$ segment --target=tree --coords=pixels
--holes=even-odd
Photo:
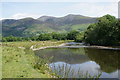
[[[7,42],[7,41],[5,37],[2,37],[2,42]]]
[[[25,40],[28,41],[31,39],[29,37],[25,37]]]
[[[77,34],[75,37],[75,41],[78,42],[82,42],[84,38],[84,34],[83,36],[84,33],[79,33],[81,34]]]
[[[86,40],[84,41],[93,45],[116,45],[118,42],[118,30],[119,30],[117,25],[119,24],[117,19],[113,16],[109,15],[106,15],[97,19],[99,21],[95,23],[90,25],[85,33],[84,38]]]
[[[40,34],[38,40],[43,41],[47,40],[51,40],[52,39],[52,35],[45,33],[47,34]]]
[[[75,40],[76,35],[80,34],[79,31],[73,30],[69,32],[68,31],[67,38],[69,40]]]

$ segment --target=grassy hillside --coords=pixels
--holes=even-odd
[[[82,24],[70,25],[66,25],[62,26],[62,29],[66,31],[74,30],[83,31],[87,30],[87,29],[90,24],[91,23],[85,23],[87,24]]]
[[[18,20],[9,19],[3,20],[2,21],[2,28],[3,36],[8,36],[12,35],[15,36],[19,37],[18,36],[22,37],[29,36],[39,35],[40,33],[44,33],[57,32],[61,33],[65,32],[63,33],[73,30],[77,30],[82,31],[86,30],[89,25],[90,24],[95,22],[95,18],[92,18],[79,15],[66,15],[68,16],[58,18],[54,17],[46,16],[41,17],[37,19],[30,18],[26,18]]]

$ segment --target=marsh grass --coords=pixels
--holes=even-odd
[[[47,57],[41,57],[34,55],[34,51],[30,49],[25,48],[27,49],[23,50],[25,51],[26,57],[27,60],[30,65],[31,63],[31,65],[33,68],[34,69],[38,72],[42,73],[43,74],[48,74],[49,76],[49,68],[48,63],[51,61],[52,57],[48,59]]]
[[[18,42],[3,42],[3,46],[9,46],[20,47],[24,47],[29,49],[33,44],[33,48],[37,48],[49,46],[57,46],[63,43],[67,42],[71,42],[71,40],[67,41],[32,41]]]
[[[55,63],[52,67],[52,69],[51,69],[54,74],[57,78],[89,78],[89,80],[98,80],[100,77],[102,73],[99,72],[98,74],[93,76],[89,73],[88,72],[88,71],[84,73],[82,73],[84,72],[80,70],[80,67],[76,72],[75,70],[71,68],[72,67],[67,65],[69,64],[63,64],[61,67],[60,65],[56,66]]]
[[[32,68],[31,64],[28,64],[31,63],[31,61],[33,61],[32,59],[28,61],[28,57],[29,59],[33,56],[27,55],[25,54],[23,49],[20,49],[16,47],[12,47],[5,46],[1,47],[3,48],[3,53],[2,58],[3,56],[2,61],[2,78],[40,78],[49,77],[45,74],[43,74],[38,72]]]
[[[36,56],[35,56],[33,51],[31,50],[30,49],[31,46],[34,45],[32,46],[38,45],[38,47],[40,47],[44,45],[39,45],[43,43],[43,41],[33,42],[29,42],[29,41],[27,42],[4,42],[2,46],[2,68],[3,66],[2,71],[2,78],[48,78],[49,76],[48,72],[46,70],[48,69],[48,65],[47,67],[45,59],[42,59],[44,60],[36,58]],[[49,46],[53,44],[56,45],[58,45],[64,42],[64,41],[53,42],[49,41],[45,41],[44,44],[46,44],[43,46]],[[18,48],[20,47],[24,47],[26,49]],[[37,62],[38,61],[40,62]]]

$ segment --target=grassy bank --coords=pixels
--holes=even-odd
[[[2,50],[2,78],[46,78],[50,77],[49,73],[46,71],[45,70],[45,65],[43,69],[42,67],[43,67],[42,65],[40,69],[35,68],[36,60],[35,54],[34,56],[32,49],[31,51],[30,48],[33,44],[34,48],[36,48],[48,46],[57,46],[61,44],[67,42],[65,41],[35,41],[33,42],[11,42],[3,43]]]

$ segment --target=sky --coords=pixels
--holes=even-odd
[[[28,2],[27,1],[25,2],[21,0],[21,1],[18,0],[18,2],[7,0],[5,0],[1,2],[1,8],[2,6],[1,15],[2,13],[1,19],[19,19],[27,17],[31,17],[36,19],[42,16],[48,16],[61,17],[65,16],[69,14],[82,15],[92,17],[100,17],[107,14],[114,15],[112,16],[118,17],[118,4],[117,0],[108,0],[110,1],[106,0],[105,2],[105,0],[101,2],[93,0],[90,2],[87,0],[86,1],[84,0],[84,2],[80,1],[74,2],[71,1],[67,2],[69,1],[64,2],[65,0],[62,2],[62,0],[61,1],[61,2],[54,2],[56,1],[50,2],[45,0],[43,0],[47,2],[38,1],[37,3],[35,0],[34,1],[33,3],[33,0]]]

